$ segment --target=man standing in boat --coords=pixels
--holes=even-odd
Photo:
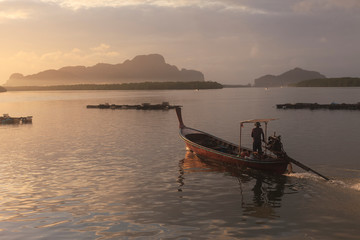
[[[263,129],[259,126],[261,126],[260,122],[256,122],[255,124],[255,128],[252,129],[251,137],[253,138],[253,151],[255,152],[259,152],[257,153],[262,154],[262,147],[261,140],[264,141],[264,134]]]

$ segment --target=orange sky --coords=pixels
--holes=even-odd
[[[47,69],[57,69],[64,66],[77,65],[91,66],[99,62],[112,63],[121,63],[138,55],[154,53],[162,54],[167,62],[180,68],[195,69],[203,72],[206,79],[223,83],[242,84],[253,83],[254,78],[267,74],[277,75],[296,67],[317,71],[329,77],[360,77],[360,49],[358,45],[360,38],[360,1],[356,0],[271,0],[146,0],[107,0],[34,0],[28,1],[0,0],[0,47],[1,53],[0,84],[5,82],[12,73],[32,74]]]

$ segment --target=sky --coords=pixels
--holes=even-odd
[[[12,73],[32,74],[49,69],[58,69],[65,66],[92,66],[98,63],[118,64],[139,55],[157,53],[163,55],[167,63],[183,68],[202,71],[207,81],[215,81],[225,84],[253,84],[255,78],[268,74],[278,75],[296,67],[319,72],[328,77],[360,77],[360,0],[101,0],[0,0],[0,84],[4,84]]]

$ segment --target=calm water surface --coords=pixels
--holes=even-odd
[[[231,89],[200,91],[102,91],[8,92],[0,94],[0,110],[13,116],[33,116],[33,125],[0,125],[1,142],[0,169],[0,239],[245,239],[359,239],[360,205],[360,130],[359,125],[360,111],[298,110],[279,110],[274,107],[278,103],[315,102],[322,103],[360,103],[360,88],[281,88],[275,89]],[[254,118],[280,118],[269,125],[269,133],[281,134],[285,149],[290,156],[331,178],[330,183],[295,166],[296,173],[286,176],[271,176],[255,172],[232,172],[219,166],[207,165],[186,152],[184,144],[178,136],[178,124],[175,111],[151,111],[86,109],[86,105],[104,103],[124,104],[159,103],[164,101],[183,106],[183,117],[186,125],[208,132],[237,144],[239,136],[239,121]],[[250,144],[249,130],[242,140]]]

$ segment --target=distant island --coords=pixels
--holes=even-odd
[[[36,91],[69,90],[176,90],[185,90],[192,89],[196,90],[205,89],[222,89],[223,87],[222,85],[216,82],[204,81],[198,82],[152,82],[134,83],[112,84],[88,84],[66,85],[42,86],[9,86],[5,88],[9,91]]]
[[[334,78],[318,79],[314,79],[302,81],[298,83],[294,84],[294,86],[299,87],[360,87],[360,78],[357,78],[346,77],[342,78]]]
[[[254,80],[254,87],[274,87],[289,86],[305,80],[316,79],[324,79],[327,77],[315,71],[312,71],[304,70],[300,68],[296,68],[281,74],[277,76],[271,75],[266,75],[261,77]]]
[[[17,73],[12,74],[4,86],[43,86],[89,84],[118,84],[125,83],[148,82],[198,82],[205,81],[203,73],[199,71],[183,69],[179,70],[176,66],[167,64],[163,56],[159,54],[151,54],[149,55],[140,55],[135,57],[131,60],[127,60],[119,64],[113,64],[99,63],[91,67],[79,66],[69,66],[61,68],[57,70],[46,70],[35,74],[24,76],[23,74]]]

